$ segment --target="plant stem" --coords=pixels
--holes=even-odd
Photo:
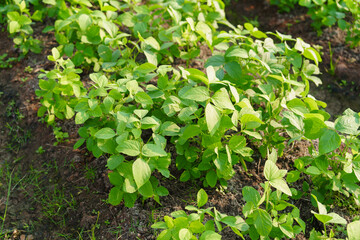
[[[12,178],[13,170],[10,175],[10,177],[8,187],[7,196],[5,209],[4,213],[3,220],[0,232],[0,235],[4,234],[3,233],[4,225],[6,218],[7,211],[9,200],[11,190],[11,186]]]

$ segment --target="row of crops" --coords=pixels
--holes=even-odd
[[[323,231],[311,230],[311,238],[330,238],[347,235],[348,239],[360,239],[360,222],[356,217],[344,218],[331,210],[334,195],[340,196],[356,207],[360,205],[360,145],[359,136],[360,114],[348,109],[334,121],[329,120],[331,116],[325,111],[326,103],[317,100],[309,94],[310,83],[321,84],[319,66],[322,60],[317,50],[299,38],[277,32],[263,32],[249,23],[236,27],[226,20],[223,1],[219,0],[156,0],[147,1],[133,0],[118,1],[112,0],[9,0],[0,7],[1,21],[6,24],[15,45],[25,54],[30,51],[41,53],[40,43],[33,34],[33,23],[37,21],[52,22],[42,30],[53,33],[58,45],[47,59],[55,64],[52,70],[43,70],[39,77],[39,88],[36,93],[42,103],[37,115],[45,118],[48,124],[54,125],[57,119],[67,119],[79,125],[79,138],[73,148],[85,148],[96,157],[106,156],[110,182],[113,186],[109,194],[108,203],[130,207],[139,199],[145,200],[151,198],[161,205],[161,198],[170,193],[162,184],[163,178],[174,178],[168,167],[173,166],[182,173],[174,182],[198,181],[206,188],[226,188],[228,180],[235,175],[234,166],[238,164],[247,172],[248,162],[264,160],[264,181],[261,192],[249,186],[243,188],[242,193],[245,203],[242,216],[228,216],[219,212],[214,208],[203,208],[209,197],[202,188],[197,194],[197,206],[188,206],[185,211],[176,211],[153,225],[153,229],[162,229],[156,239],[220,239],[222,230],[228,226],[240,237],[248,236],[252,239],[293,238],[309,229],[293,201],[304,197],[313,203],[313,216],[325,226]],[[309,155],[288,163],[292,166],[291,171],[280,169],[277,160],[288,146],[299,141],[309,142]],[[349,32],[348,39],[355,46],[359,43],[357,32],[351,29],[357,27],[344,20],[348,16],[340,10],[321,18],[320,22],[326,25],[338,24]],[[348,7],[353,16],[358,16],[359,9],[348,6],[359,2],[350,1],[298,1],[301,6],[312,7],[314,23],[318,23],[320,3],[334,4],[342,10]],[[202,62],[201,67],[196,69],[194,62]],[[278,1],[284,8],[289,1]],[[343,226],[341,231],[335,230],[335,226]]]

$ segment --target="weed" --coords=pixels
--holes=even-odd
[[[45,151],[41,145],[36,151],[37,154],[41,154],[45,153]]]
[[[9,178],[7,192],[5,206],[4,215],[1,217],[0,218],[2,222],[1,224],[0,235],[0,236],[4,236],[6,233],[4,226],[6,218],[7,212],[9,201],[11,191],[12,177],[13,171],[12,171],[9,176]]]
[[[28,77],[24,77],[20,79],[21,81],[21,82],[25,83],[28,79]]]
[[[14,100],[13,100],[9,102],[5,112],[8,119],[8,122],[6,122],[5,127],[9,130],[7,135],[11,138],[10,139],[7,144],[7,149],[14,152],[18,152],[21,147],[25,145],[30,138],[32,133],[28,130],[26,130],[20,126],[20,122],[25,116],[20,112],[18,108],[16,108],[16,104]]]
[[[110,233],[116,236],[116,239],[120,239],[123,234],[123,230],[122,226],[119,226],[111,228],[109,230]]]
[[[346,80],[341,80],[340,82],[340,86],[342,86],[346,87],[348,84]]]
[[[24,70],[24,71],[28,73],[32,73],[33,72],[33,68],[30,66],[26,66]]]
[[[327,69],[327,71],[329,74],[334,76],[335,74],[335,69],[338,62],[338,59],[334,64],[333,57],[333,52],[331,47],[331,43],[329,40],[328,46],[329,46],[330,62],[330,69]]]
[[[100,228],[100,224],[98,224],[99,216],[100,216],[100,212],[98,210],[97,212],[97,218],[95,224],[93,224],[93,226],[91,228],[91,234],[90,238],[91,240],[95,240],[96,239],[95,234],[95,230]]]
[[[247,22],[251,24],[255,27],[260,27],[260,24],[258,20],[258,16],[254,16],[256,17],[254,19],[250,19],[245,16],[242,17],[247,21],[245,22]]]
[[[67,132],[63,132],[61,127],[53,127],[53,133],[55,137],[56,141],[53,145],[56,146],[60,143],[64,143],[62,142],[67,141],[66,139],[70,136],[69,135]]]
[[[72,195],[68,197],[64,195],[64,190],[55,185],[53,190],[49,190],[41,193],[38,193],[40,197],[36,200],[42,205],[43,210],[42,211],[44,215],[56,225],[60,224],[60,226],[64,227],[66,223],[66,212],[68,208],[75,210],[76,202]]]
[[[0,56],[0,68],[11,68],[13,67],[12,63],[18,60],[17,59],[17,58],[12,57],[8,58],[6,57],[8,56],[6,53]]]
[[[87,165],[85,167],[85,178],[89,180],[94,181],[96,177],[96,169],[92,168]]]

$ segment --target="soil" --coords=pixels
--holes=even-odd
[[[196,194],[202,184],[196,182],[178,183],[168,179],[161,179],[162,183],[169,191],[169,195],[161,198],[162,206],[151,200],[142,201],[138,200],[133,208],[127,208],[122,205],[111,206],[105,202],[111,186],[107,176],[106,157],[96,159],[84,149],[73,150],[72,146],[78,140],[77,127],[71,122],[64,121],[58,123],[62,130],[69,133],[69,137],[63,141],[57,141],[51,128],[46,126],[37,116],[39,102],[35,95],[40,69],[51,69],[52,65],[46,57],[56,43],[52,35],[41,33],[41,24],[37,24],[38,36],[45,44],[42,54],[30,53],[11,68],[0,69],[0,170],[0,217],[6,215],[3,231],[7,232],[7,239],[92,239],[92,235],[99,239],[154,239],[154,231],[150,228],[151,224],[173,211],[183,209],[186,205],[195,204]],[[360,60],[359,49],[351,49],[344,44],[344,33],[337,28],[325,29],[323,35],[319,37],[311,27],[311,20],[301,8],[289,13],[278,13],[277,8],[269,5],[267,1],[257,0],[245,0],[243,1],[232,1],[227,9],[227,16],[232,23],[243,23],[245,18],[257,20],[262,31],[276,31],[302,38],[307,42],[322,47],[323,54],[321,67],[323,86],[318,88],[312,87],[312,93],[315,97],[328,103],[328,112],[335,116],[340,114],[349,107],[356,111],[360,111],[359,91],[360,87]],[[247,164],[247,172],[240,166],[236,166],[236,175],[231,179],[227,190],[205,189],[210,197],[206,207],[214,206],[220,212],[230,215],[242,215],[242,187],[251,186],[262,191],[261,183],[265,180],[262,173],[263,161],[260,157]],[[291,170],[292,162],[297,158],[307,154],[307,146],[303,141],[288,146],[279,162],[281,168]],[[1,25],[0,40],[0,56],[6,52],[8,56],[18,57],[19,53]],[[310,211],[313,207],[309,201],[300,198],[295,204],[300,210],[302,219],[310,223],[312,216]],[[334,76],[326,72],[330,65],[329,40],[333,51],[333,61],[336,65]],[[239,239],[230,231],[224,232],[223,239]],[[314,221],[308,228],[321,229],[321,225]],[[298,236],[298,240],[308,238],[308,230],[306,235]],[[179,176],[174,167],[172,175]],[[294,188],[301,188],[302,183],[298,183]],[[198,66],[203,66],[203,61],[199,60]]]

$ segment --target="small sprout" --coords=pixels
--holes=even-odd
[[[41,145],[36,151],[37,154],[43,154],[45,151]]]

